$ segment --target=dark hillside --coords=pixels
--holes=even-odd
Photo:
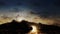
[[[20,22],[16,22],[14,19],[11,23],[7,23],[0,25],[0,33],[5,34],[25,34],[32,30],[32,27],[30,27],[31,23],[33,26],[35,24],[36,26],[36,23],[29,22],[25,21],[24,20]],[[39,26],[40,29],[39,30],[43,32],[41,33],[52,34],[60,34],[60,27],[52,25],[47,25],[39,23],[37,26]]]

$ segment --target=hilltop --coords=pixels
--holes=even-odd
[[[60,34],[60,27],[52,25],[48,25],[42,24],[40,23],[36,25],[36,23],[34,23],[23,20],[20,22],[18,22],[14,20],[12,21],[13,22],[7,23],[0,25],[0,32],[3,34],[8,34],[6,33],[11,34],[25,34],[32,30],[32,27],[30,26],[31,24],[34,25],[38,26],[40,29],[39,30],[43,32],[41,33],[52,34]]]

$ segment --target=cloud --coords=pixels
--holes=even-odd
[[[5,6],[6,5],[5,2],[1,1],[0,2],[0,6]]]
[[[4,5],[4,3],[6,3],[6,5],[7,7],[2,8],[2,10],[0,10],[0,14],[6,14],[6,15],[10,15],[10,16],[13,15],[15,17],[17,14],[20,14],[21,12],[27,13],[30,12],[30,15],[32,15],[32,16],[30,16],[27,14],[28,16],[32,18],[32,16],[36,16],[36,15],[41,18],[38,18],[38,20],[36,20],[41,22],[45,22],[46,24],[49,23],[50,24],[50,23],[54,23],[55,24],[55,21],[56,23],[59,23],[60,20],[59,19],[60,19],[60,7],[59,4],[60,4],[59,2],[59,0],[9,0],[9,1],[6,0],[5,2],[2,2],[2,5]],[[28,9],[31,9],[32,12],[29,11],[25,11],[27,9],[28,10]],[[35,18],[34,21],[36,21]],[[3,9],[4,11],[2,11]],[[2,0],[1,0],[2,1]],[[4,0],[3,1],[4,1]],[[1,8],[0,8],[1,9]],[[4,9],[5,9],[5,10]],[[8,18],[9,19],[9,18]],[[4,20],[4,19],[3,19]],[[30,21],[30,20],[29,20]],[[54,22],[53,22],[54,21]]]

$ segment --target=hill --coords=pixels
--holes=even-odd
[[[36,26],[36,23],[28,22],[29,21],[24,21],[24,20],[20,22],[18,22],[14,20],[12,22],[8,23],[7,23],[0,25],[0,33],[5,34],[25,34],[32,30],[32,27],[29,25],[33,24],[31,25],[35,24]],[[40,33],[52,34],[60,34],[60,27],[52,25],[47,25],[39,23],[37,26],[39,26],[40,29],[38,30],[43,31]]]

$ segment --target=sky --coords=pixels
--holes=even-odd
[[[8,22],[9,20],[9,22],[13,20],[14,19],[19,21],[23,19],[30,21],[37,22],[39,22],[45,24],[56,24],[54,25],[60,24],[60,0],[0,0],[0,21],[1,23]],[[36,20],[37,20],[38,21],[36,21]]]

